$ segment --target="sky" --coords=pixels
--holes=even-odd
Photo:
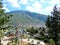
[[[17,10],[26,10],[32,12],[36,12],[37,13],[49,15],[51,12],[52,10],[53,12],[53,8],[55,5],[60,6],[60,0],[5,0],[1,1],[3,2],[3,9],[5,9],[7,13],[8,12],[9,12]]]

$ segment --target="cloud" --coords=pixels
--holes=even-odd
[[[50,2],[50,0],[40,0],[40,3],[44,3],[45,4]]]
[[[34,1],[33,5],[32,3],[32,6],[30,6],[31,8],[28,7],[28,10],[39,13],[46,14],[46,15],[51,14],[51,11],[53,11],[53,6],[54,8],[55,4],[59,4],[60,2],[59,0],[41,0],[37,1],[35,0]],[[34,0],[32,0],[30,1],[33,2],[33,1]],[[40,4],[39,2],[40,1]],[[42,4],[43,3],[45,4]],[[44,7],[45,6],[47,7]]]
[[[39,0],[37,0],[29,0],[29,2],[35,2]]]
[[[25,4],[25,6],[28,2],[28,0],[20,0],[19,3],[21,4]]]
[[[34,2],[34,0],[29,0],[30,2]]]
[[[53,9],[54,5],[50,5],[44,8],[41,8],[44,6],[42,4],[38,2],[35,2],[31,5],[33,6],[26,6],[26,9],[32,12],[35,12],[48,15],[49,14],[50,14],[52,10],[53,12]]]
[[[13,3],[15,4],[11,5],[17,8],[19,8],[21,6],[17,3]]]
[[[7,7],[4,7],[2,8],[6,11],[4,12],[9,12],[10,11]]]
[[[47,3],[45,1],[47,0],[40,0],[40,3]]]
[[[18,0],[6,0],[10,3],[11,3],[12,6],[16,8],[19,8],[20,6],[18,2]]]
[[[42,13],[42,14],[50,14],[51,11],[53,10],[53,8],[57,4],[60,6],[60,0],[4,0],[4,2],[5,2],[11,6],[12,6],[11,9],[13,10],[12,7],[15,8],[16,10],[21,9],[22,10],[24,9],[24,10],[28,10],[32,12]],[[4,4],[4,7],[6,10],[9,10],[6,7],[8,7],[10,9],[10,7],[8,7],[6,4]],[[7,2],[8,2],[8,3]],[[24,5],[24,6],[23,6]],[[22,8],[23,7],[23,8]]]
[[[28,10],[32,12],[36,11],[35,10],[32,6],[28,6],[27,5],[26,10]]]
[[[47,14],[45,15],[51,14],[52,10],[53,12],[53,7],[55,6],[49,6],[47,7],[42,9],[41,12],[43,14]]]
[[[52,5],[60,4],[60,0],[50,0],[49,4]]]
[[[40,12],[42,7],[42,4],[38,2],[36,2],[32,4],[33,9],[34,8],[36,12]]]
[[[40,13],[41,11],[42,5],[38,2],[37,1],[33,3],[32,6],[26,6],[26,9],[32,12],[35,12]]]

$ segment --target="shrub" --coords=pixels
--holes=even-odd
[[[55,43],[53,39],[51,39],[49,40],[50,44],[51,45],[55,45]]]

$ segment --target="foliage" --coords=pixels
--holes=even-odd
[[[18,38],[16,36],[15,41],[16,44],[18,42]]]
[[[58,45],[58,41],[60,37],[59,38],[60,28],[60,12],[59,12],[57,7],[55,6],[53,9],[52,15],[50,16],[48,16],[48,18],[46,22],[46,26],[50,29],[48,30],[49,38],[54,40],[55,41],[55,45]]]
[[[45,28],[40,28],[40,34],[39,32],[40,36],[36,37],[37,39],[42,40],[46,43],[46,42],[50,42],[49,41],[48,35],[45,35],[46,33],[45,29],[46,30]]]
[[[1,6],[0,8],[0,30],[4,30],[10,27],[10,26],[6,24],[10,21],[10,17],[13,15],[7,15],[4,11],[4,9],[1,9],[3,8],[2,4],[1,0],[0,2],[0,6]]]
[[[2,0],[0,0],[0,44],[1,45],[1,39],[2,35],[1,34],[2,34],[2,30],[3,30],[7,29],[11,26],[6,24],[10,21],[10,17],[13,15],[7,15],[4,10],[2,4]]]
[[[55,43],[53,39],[50,39],[49,41],[51,45],[55,45]]]
[[[38,27],[40,28],[36,29],[32,27],[30,29],[26,29],[28,30],[26,31],[30,33],[30,35],[36,35],[34,38],[39,40],[43,40],[45,42],[49,42],[48,36],[46,35],[45,34],[45,28]],[[40,35],[37,36],[36,33]]]
[[[33,35],[34,34],[38,33],[38,30],[34,29],[34,27],[29,28],[31,29],[27,29],[27,33],[28,32]]]

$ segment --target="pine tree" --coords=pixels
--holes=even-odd
[[[8,29],[10,26],[6,24],[10,21],[10,17],[13,15],[8,15],[6,14],[4,9],[3,8],[2,4],[2,0],[0,0],[0,45],[1,45],[1,41],[2,35],[2,30]]]
[[[51,16],[48,16],[48,18],[46,22],[46,26],[50,29],[48,30],[49,36],[49,38],[53,39],[55,41],[55,45],[59,45],[58,42],[59,38],[60,28],[59,29],[60,25],[60,18],[59,20],[60,16],[60,12],[56,6],[53,8],[53,11]]]

